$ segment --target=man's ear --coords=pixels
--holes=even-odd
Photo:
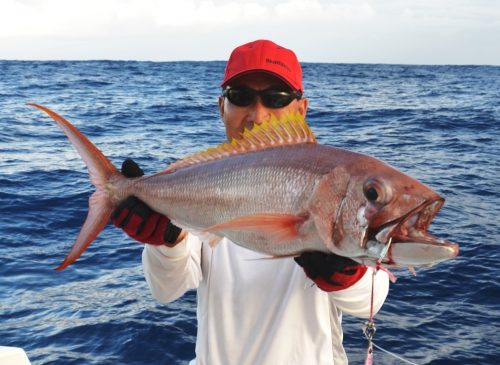
[[[224,98],[223,96],[219,96],[218,102],[219,108],[220,117],[223,119],[224,117]]]
[[[308,104],[308,99],[306,98],[300,98],[302,99],[298,100],[299,105],[298,112],[305,118],[307,112]]]

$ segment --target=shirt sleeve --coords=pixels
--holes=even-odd
[[[188,290],[197,288],[202,278],[201,262],[201,249],[202,243],[199,238],[191,234],[187,234],[185,238],[174,247],[145,245],[142,256],[142,263],[145,277],[152,294],[155,299],[162,303],[172,302],[180,297]]]
[[[365,318],[369,318],[370,314],[372,298],[372,278],[375,269],[369,267],[363,276],[353,285],[345,289],[332,292],[329,295],[331,300],[333,300],[335,305],[344,312],[357,317]],[[387,273],[379,269],[375,274],[373,282],[373,314],[376,314],[382,306],[388,294],[389,288],[389,277]]]

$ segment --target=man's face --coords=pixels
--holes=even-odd
[[[226,133],[229,140],[236,138],[240,138],[241,134],[245,128],[251,129],[254,123],[260,124],[267,119],[273,114],[278,118],[282,115],[291,112],[299,112],[304,118],[307,110],[307,99],[303,98],[299,100],[295,99],[289,104],[282,108],[274,108],[266,107],[258,97],[255,102],[248,106],[244,107],[233,105],[227,97],[219,97],[219,106],[221,117],[225,125]],[[244,75],[229,84],[231,88],[244,87],[256,90],[264,90],[270,88],[279,88],[287,91],[290,88],[281,79],[266,73],[254,73]]]

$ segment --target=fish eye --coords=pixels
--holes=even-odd
[[[366,198],[370,201],[375,201],[377,200],[379,195],[378,194],[377,190],[373,187],[369,187],[364,193]]]
[[[365,197],[369,202],[374,203],[384,204],[388,202],[391,198],[392,194],[389,186],[377,180],[370,180],[365,183],[363,188],[363,192]]]

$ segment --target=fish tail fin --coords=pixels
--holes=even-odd
[[[112,177],[123,176],[95,145],[91,142],[75,127],[68,121],[60,115],[45,107],[34,103],[28,103],[28,105],[33,106],[47,113],[62,130],[66,135],[84,161],[88,169],[90,178],[97,191],[91,195],[89,202],[89,209],[87,217],[72,247],[62,263],[56,269],[57,271],[64,269],[78,259],[78,258],[92,242],[108,223],[114,208],[113,204],[109,197],[106,187],[109,183]]]

